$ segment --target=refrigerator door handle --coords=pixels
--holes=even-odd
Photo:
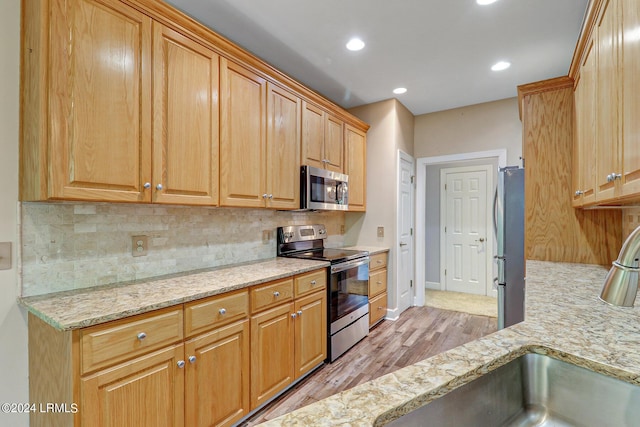
[[[493,204],[493,221],[494,235],[497,239],[498,235],[498,220],[497,218],[498,214],[497,210],[498,194],[498,189],[497,186],[494,193]]]
[[[505,284],[498,284],[498,322],[497,320],[498,326],[498,330],[505,329]]]
[[[504,285],[505,283],[505,269],[504,271],[505,263],[505,257],[503,256],[495,256],[494,258],[496,259],[498,274],[497,281],[498,279],[498,285]]]

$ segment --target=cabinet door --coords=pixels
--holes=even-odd
[[[272,84],[268,84],[267,107],[267,116],[268,120],[267,129],[266,170],[266,189],[268,194],[267,207],[282,209],[298,209],[300,205],[300,154],[301,134],[300,130],[301,124],[301,102],[300,98],[287,91]]]
[[[324,154],[325,164],[325,169],[341,173],[344,171],[343,161],[344,145],[343,122],[340,120],[328,114],[327,113],[325,124]]]
[[[573,165],[573,179],[574,187],[573,206],[581,206],[595,202],[595,192],[596,172],[594,167],[595,157],[596,107],[596,88],[595,84],[596,56],[594,44],[590,43],[586,51],[584,60],[580,70],[580,74],[575,91],[575,125]]]
[[[327,317],[326,292],[322,291],[310,295],[296,300],[295,305],[296,318],[295,319],[295,350],[295,374],[296,378],[308,372],[313,368],[324,361],[327,356]]]
[[[365,211],[366,207],[366,134],[346,124],[345,129],[345,162],[346,166],[345,171],[349,178],[349,194],[348,207],[349,211]]]
[[[81,401],[79,405],[83,427],[110,427],[133,426],[145,427],[180,426],[184,425],[184,370],[177,365],[183,359],[183,345],[179,344],[144,356],[80,379]]]
[[[150,192],[143,189],[144,183],[151,180],[151,19],[121,2],[112,0],[73,0],[67,1],[57,0],[51,2],[49,69],[49,84],[50,144],[49,149],[50,173],[49,198],[66,199],[118,201],[151,201]]]
[[[293,303],[289,303],[277,307],[252,317],[251,322],[251,409],[255,409],[289,385],[294,380],[294,366],[293,329]]]
[[[218,106],[219,58],[215,52],[154,21],[154,77],[153,174],[153,202],[201,205],[217,205],[218,199],[219,110]]]
[[[325,160],[324,151],[325,125],[325,119],[323,110],[303,100],[302,105],[302,141],[301,145],[302,149],[301,160],[302,164],[324,169]]]
[[[187,426],[229,426],[249,413],[249,375],[249,319],[197,336],[185,343],[185,354],[187,362],[185,373],[185,409]]]
[[[265,154],[266,80],[241,66],[221,57],[221,102],[220,179],[220,206],[255,207],[264,207],[266,198],[264,180]]]
[[[602,12],[597,23],[596,33],[597,37],[597,73],[596,82],[597,92],[596,96],[597,102],[597,137],[596,144],[597,156],[596,197],[597,201],[611,200],[615,195],[615,180],[608,178],[613,174],[618,173],[618,73],[617,68],[618,62],[617,46],[617,0],[605,0],[603,5]]]
[[[640,73],[640,44],[638,38],[638,30],[640,26],[640,9],[636,0],[622,0],[622,31],[620,32],[622,41],[621,58],[622,89],[621,91],[623,115],[622,124],[621,146],[622,176],[622,195],[640,194],[640,120],[640,81],[638,77]]]

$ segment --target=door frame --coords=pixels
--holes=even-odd
[[[412,296],[409,307],[417,305],[416,298],[416,274],[415,270],[416,262],[416,235],[415,231],[416,221],[415,199],[416,201],[415,177],[416,159],[412,156],[398,149],[397,160],[396,193],[396,211],[395,254],[395,263],[396,305],[397,311],[396,316],[400,315],[400,280],[401,276],[400,265],[400,243],[401,217],[400,213],[401,201],[401,164],[402,160],[410,162],[412,166],[412,177],[413,185],[410,186],[411,190],[411,205],[410,209],[412,218],[411,219],[413,231],[411,238],[413,247],[411,257],[412,264],[410,268],[410,274],[413,285],[411,290]]]
[[[430,165],[470,160],[497,158],[499,168],[507,166],[507,149],[498,149],[477,152],[473,152],[439,156],[416,158],[416,186],[415,199],[416,207],[415,236],[422,236],[419,238],[415,239],[415,257],[416,261],[425,259],[426,255],[426,243],[424,238],[426,229],[425,207],[426,205],[426,167]],[[424,305],[425,301],[425,280],[426,274],[424,262],[415,262],[415,276],[416,280],[415,295],[416,305]]]
[[[493,281],[493,265],[494,243],[495,239],[493,235],[492,218],[492,203],[495,186],[492,172],[495,172],[492,164],[485,164],[484,165],[466,166],[458,166],[440,170],[440,189],[446,182],[446,175],[449,173],[460,173],[484,170],[487,174],[486,179],[486,219],[485,224],[486,230],[485,245],[486,260],[485,273],[485,282],[484,295],[489,296],[497,297],[497,291],[491,292]],[[447,254],[446,239],[447,235],[444,230],[446,222],[447,204],[447,196],[446,192],[441,190],[440,195],[440,291],[446,291],[446,276],[445,272],[447,264]]]

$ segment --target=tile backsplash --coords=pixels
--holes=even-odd
[[[344,245],[344,212],[285,212],[262,209],[222,208],[92,203],[40,203],[26,202],[21,204],[21,295],[29,296],[128,281],[179,272],[270,258],[276,255],[275,227],[285,225],[323,223],[328,231],[327,247]],[[148,255],[139,257],[132,257],[132,236],[143,235],[148,236]]]

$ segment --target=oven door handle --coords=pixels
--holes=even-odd
[[[348,261],[337,264],[331,266],[331,273],[337,273],[369,263],[370,257],[366,256],[367,257],[355,259],[357,260]]]

